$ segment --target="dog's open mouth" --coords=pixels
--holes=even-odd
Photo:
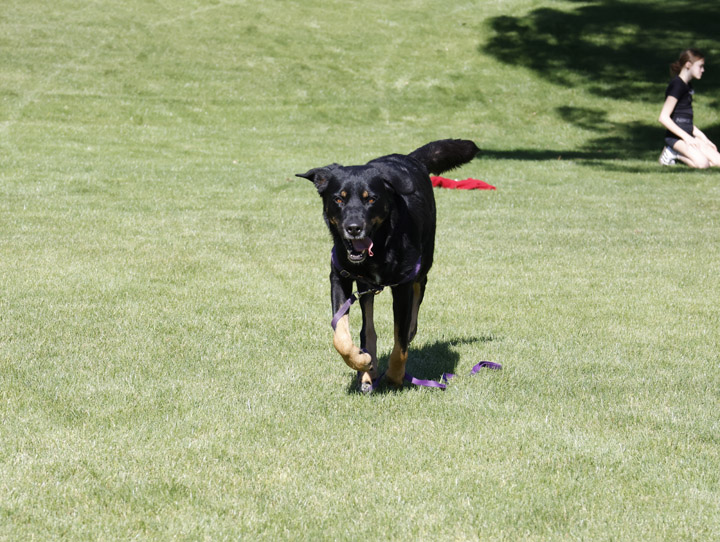
[[[365,238],[345,240],[348,258],[352,263],[359,263],[365,260],[368,255],[372,257],[374,255],[372,251],[373,243],[369,237],[363,237]]]

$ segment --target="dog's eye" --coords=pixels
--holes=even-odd
[[[371,205],[372,204],[376,201],[374,197],[368,197],[366,201],[366,203]]]
[[[334,201],[339,205],[343,204],[344,202],[343,198],[339,196],[337,196]]]

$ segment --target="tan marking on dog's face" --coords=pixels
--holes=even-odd
[[[369,198],[369,194],[367,190],[365,190],[364,192],[363,190],[362,197],[363,199],[367,199]]]
[[[340,194],[343,199],[347,199],[348,195],[347,191],[343,190]]]

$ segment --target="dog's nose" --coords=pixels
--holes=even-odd
[[[345,230],[350,237],[358,237],[362,234],[363,230],[363,226],[356,223],[352,223],[345,226]]]

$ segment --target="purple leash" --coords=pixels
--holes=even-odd
[[[457,375],[450,373],[443,373],[439,381],[418,379],[407,373],[405,373],[404,378],[405,381],[414,385],[428,387],[433,387],[442,389],[446,389],[448,381]],[[482,368],[486,368],[494,370],[501,370],[502,366],[497,363],[486,361],[481,361],[472,368],[470,372],[470,376],[477,374]]]
[[[418,379],[406,372],[404,376],[404,381],[417,386],[438,388],[443,390],[447,389],[448,381],[457,375],[450,373],[443,373],[439,381]],[[481,361],[471,369],[469,376],[472,376],[478,373],[481,369],[485,368],[493,370],[501,370],[503,365],[488,361]],[[377,389],[385,373],[383,373],[375,379],[373,379],[370,387],[370,391],[373,391]],[[359,379],[361,372],[358,372],[358,379]]]
[[[336,313],[331,321],[331,325],[334,331],[335,330],[339,321],[349,310],[351,306],[363,293],[355,292],[347,299]]]

